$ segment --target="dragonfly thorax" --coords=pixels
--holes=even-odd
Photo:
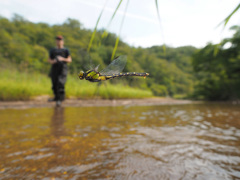
[[[87,80],[91,80],[89,81],[93,80],[97,80],[98,79],[100,74],[98,74],[100,73],[94,70],[90,70],[86,72],[85,73],[85,79]]]

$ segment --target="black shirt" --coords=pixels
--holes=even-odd
[[[66,48],[62,48],[60,49],[56,48],[52,48],[49,52],[49,55],[50,59],[56,59],[57,61],[57,63],[53,64],[51,69],[50,76],[54,77],[61,74],[66,75],[67,73],[67,64],[66,62],[58,61],[56,57],[58,56],[62,56],[62,57],[66,58],[70,55],[70,51]]]
[[[57,55],[58,56],[61,56],[65,58],[66,58],[70,55],[70,51],[66,48],[62,48],[60,49],[56,48],[52,48],[49,53],[49,57],[52,59],[55,59]]]

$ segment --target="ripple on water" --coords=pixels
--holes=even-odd
[[[198,128],[192,129],[185,127],[161,127],[153,128],[139,127],[134,130],[140,135],[135,137],[135,141],[128,145],[128,155],[123,161],[120,169],[121,173],[128,172],[130,173],[125,175],[130,178],[137,179],[141,178],[146,179],[177,179],[181,178],[194,179],[231,179],[233,176],[240,177],[240,173],[236,170],[231,169],[231,173],[225,170],[231,166],[236,166],[240,164],[240,154],[239,147],[233,147],[227,143],[224,145],[225,142],[238,140],[227,130],[224,130],[222,134],[216,135],[216,131],[210,132],[206,132],[207,128],[199,125],[199,123],[192,123]],[[215,139],[210,139],[213,135]]]

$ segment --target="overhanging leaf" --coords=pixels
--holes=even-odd
[[[97,27],[102,15],[108,1],[109,0],[106,0],[102,10],[99,16],[95,26],[94,31],[92,34],[88,47],[87,51],[89,52],[92,45],[92,43],[94,39],[96,33]]]
[[[122,2],[122,0],[120,0],[111,18],[103,34],[102,33],[102,38],[106,37],[108,33],[107,32],[107,28],[108,30],[112,21],[115,16],[116,13],[120,6]]]
[[[111,60],[113,60],[117,49],[120,37],[120,35],[123,25],[126,14],[127,8],[128,8],[129,0],[128,0],[125,8],[123,17],[121,23],[118,36],[116,40],[114,48],[112,53]]]
[[[164,29],[162,27],[160,15],[158,5],[158,0],[155,0],[155,2],[157,13],[159,24],[161,29]],[[163,44],[163,51],[166,56],[166,46],[164,42],[164,36],[162,32]]]
[[[232,11],[233,12],[229,14],[218,26],[219,26],[224,23],[224,27],[225,27],[232,16],[232,15],[236,13],[236,11],[240,9],[240,2],[239,5]]]

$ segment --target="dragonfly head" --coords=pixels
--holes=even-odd
[[[78,75],[79,79],[82,80],[85,78],[85,72],[84,71],[80,71]]]

